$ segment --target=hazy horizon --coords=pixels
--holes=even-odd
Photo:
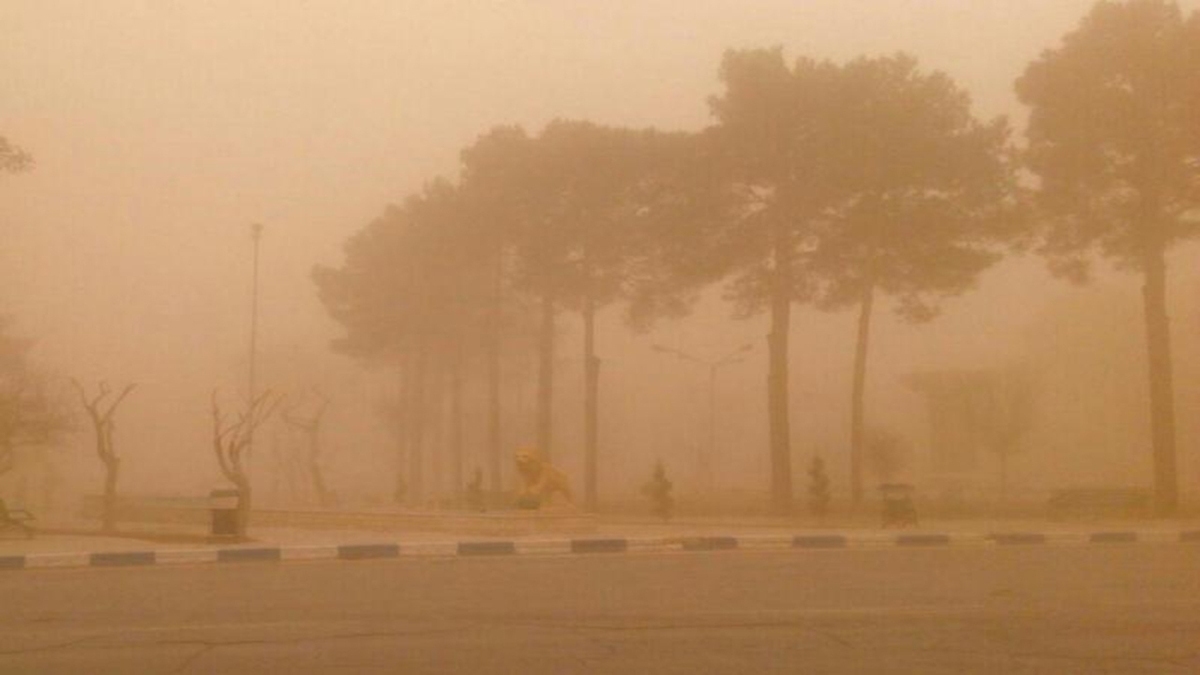
[[[157,3],[116,0],[100,3],[9,0],[0,11],[0,134],[34,154],[33,172],[0,176],[0,313],[13,317],[16,333],[36,339],[36,360],[48,370],[85,381],[139,382],[119,420],[130,485],[144,486],[179,461],[211,472],[211,479],[179,475],[180,482],[217,482],[217,471],[207,450],[207,395],[215,386],[235,397],[243,383],[249,317],[250,223],[263,223],[260,342],[265,374],[281,388],[312,377],[342,382],[358,377],[354,366],[325,355],[338,329],[321,308],[308,274],[315,264],[340,265],[342,243],[377,215],[436,176],[455,176],[459,151],[494,124],[520,124],[533,133],[553,118],[585,119],[604,124],[692,131],[711,123],[706,98],[718,92],[717,66],[725,49],[781,45],[788,59],[804,56],[835,60],[905,51],[918,57],[922,70],[943,70],[972,94],[977,117],[1010,116],[1019,139],[1024,117],[1011,83],[1042,50],[1055,46],[1093,4],[1091,0],[859,1],[693,1],[682,14],[677,3],[469,2],[418,1]],[[880,312],[870,387],[880,401],[894,394],[894,375],[929,367],[1003,362],[1050,302],[1084,302],[1110,291],[1126,299],[1138,280],[1127,274],[1102,273],[1095,287],[1075,289],[1049,277],[1039,259],[1015,259],[984,275],[978,291],[947,302],[943,316],[928,326],[912,327]],[[841,433],[853,336],[853,317],[798,311],[793,346],[797,435],[834,439]],[[761,322],[733,322],[725,308],[705,305],[699,315],[646,336],[627,336],[614,310],[604,314],[605,396],[620,382],[637,381],[620,363],[650,363],[649,344],[664,340],[709,357],[762,338]],[[1195,246],[1173,252],[1169,296],[1175,320],[1183,491],[1194,494],[1200,475],[1193,410],[1197,354],[1184,340],[1197,330]],[[730,373],[731,411],[726,444],[746,443],[747,477],[765,470],[760,356]],[[345,420],[347,436],[387,443],[367,422]],[[614,467],[641,475],[643,458],[617,452]],[[687,385],[703,379],[667,362],[660,372]],[[567,319],[559,352],[563,359],[578,354]],[[557,414],[567,420],[577,392],[564,390]],[[305,375],[282,372],[297,362],[329,370]],[[805,417],[803,398],[836,391],[806,409],[826,412]],[[793,448],[798,457],[812,451],[814,441]],[[897,424],[920,425],[906,411]],[[1139,472],[1146,452],[1131,453]],[[86,432],[71,445],[87,446]]]

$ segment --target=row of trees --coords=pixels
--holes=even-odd
[[[855,497],[861,496],[862,397],[870,316],[876,292],[899,296],[903,314],[918,321],[934,315],[937,297],[961,292],[998,255],[989,249],[1011,235],[1011,175],[1004,161],[1006,129],[1000,120],[984,126],[971,118],[967,96],[942,74],[922,74],[909,56],[858,60],[844,66],[805,60],[789,67],[778,49],[729,53],[721,69],[726,94],[711,102],[720,124],[698,135],[607,128],[584,122],[556,121],[533,138],[516,128],[495,128],[463,152],[463,178],[457,186],[440,180],[372,224],[348,244],[346,264],[339,270],[320,268],[314,274],[326,306],[349,330],[339,347],[358,356],[399,358],[410,390],[409,484],[420,486],[423,391],[429,353],[437,352],[451,382],[459,382],[465,336],[480,335],[491,384],[492,488],[498,489],[499,360],[501,332],[530,324],[520,316],[536,314],[539,366],[538,447],[550,455],[555,315],[564,308],[580,312],[584,329],[585,397],[585,504],[595,506],[599,364],[595,341],[595,313],[604,306],[625,299],[630,323],[641,328],[660,316],[680,313],[699,287],[727,278],[739,315],[769,312],[772,496],[779,511],[792,501],[787,392],[789,312],[793,302],[814,302],[830,309],[860,305],[852,465]]]
[[[1164,252],[1174,241],[1196,232],[1200,185],[1200,18],[1161,0],[1099,3],[1058,48],[1044,52],[1017,81],[1018,96],[1031,108],[1027,146],[1017,150],[1004,119],[981,121],[971,115],[968,94],[942,73],[926,72],[908,55],[858,59],[842,64],[803,58],[788,64],[779,48],[727,52],[719,69],[724,91],[709,102],[716,124],[696,134],[613,128],[580,121],[554,121],[533,137],[517,127],[495,127],[463,151],[460,181],[435,180],[349,240],[343,266],[313,271],[321,300],[347,331],[335,347],[367,361],[399,365],[404,397],[408,495],[420,500],[424,411],[449,388],[454,486],[462,486],[462,383],[466,373],[482,371],[489,390],[489,480],[499,490],[500,373],[505,351],[531,337],[538,354],[538,447],[552,454],[551,414],[556,317],[563,311],[578,312],[583,324],[585,504],[594,509],[597,497],[599,357],[595,331],[596,312],[620,301],[632,328],[684,312],[701,287],[722,281],[738,316],[768,314],[768,396],[772,508],[782,514],[793,500],[788,393],[790,310],[795,303],[858,311],[850,445],[851,493],[862,498],[863,399],[871,322],[877,299],[890,296],[902,318],[922,322],[936,315],[941,299],[962,293],[1010,248],[1034,245],[1050,258],[1053,270],[1079,279],[1096,249],[1144,274],[1156,491],[1160,513],[1177,504],[1170,356],[1165,308]]]
[[[68,427],[67,417],[56,403],[49,381],[30,364],[28,357],[31,342],[15,336],[9,330],[8,321],[0,316],[0,476],[14,469],[18,447],[44,445],[54,442]]]

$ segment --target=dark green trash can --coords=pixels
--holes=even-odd
[[[209,497],[211,517],[211,534],[217,536],[234,536],[238,535],[237,524],[237,506],[239,494],[238,490],[233,488],[211,489]]]

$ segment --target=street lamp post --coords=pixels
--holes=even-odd
[[[256,393],[256,364],[257,342],[259,267],[259,249],[263,225],[255,222],[251,227],[251,235],[253,246],[252,281],[251,286],[251,307],[248,368],[248,397],[247,406],[249,410],[254,404]],[[247,455],[252,450],[253,444],[252,430],[247,443]]]
[[[678,349],[654,343],[651,348],[659,352],[672,354],[681,359],[706,366],[709,374],[708,381],[707,438],[704,451],[698,453],[697,460],[704,489],[711,490],[714,486],[713,468],[712,464],[716,451],[716,384],[718,371],[720,367],[742,361],[746,352],[753,348],[752,344],[744,344],[722,357],[714,360],[700,358]]]

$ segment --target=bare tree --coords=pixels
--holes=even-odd
[[[116,395],[105,381],[100,382],[97,393],[89,398],[83,386],[76,380],[71,380],[79,396],[80,402],[87,411],[92,422],[95,435],[96,452],[105,468],[105,474],[102,513],[102,528],[106,531],[111,531],[115,528],[116,512],[116,490],[120,461],[116,453],[113,438],[115,424],[113,418],[116,410],[126,397],[136,388],[136,384],[130,382]]]
[[[10,471],[16,464],[16,448],[23,446],[46,446],[56,441],[62,434],[73,430],[70,419],[57,394],[53,392],[49,378],[29,365],[28,351],[33,342],[9,335],[7,319],[0,315],[0,475]]]
[[[333,495],[328,490],[322,474],[319,460],[321,452],[320,435],[321,424],[330,402],[329,398],[317,389],[313,391],[318,402],[307,416],[297,416],[299,404],[287,407],[280,413],[284,421],[303,435],[305,442],[307,470],[318,504],[323,507],[333,506]]]
[[[246,411],[239,413],[231,420],[227,420],[220,410],[215,389],[211,401],[213,425],[213,446],[222,474],[236,486],[238,492],[236,528],[236,535],[240,538],[245,536],[252,502],[252,488],[247,468],[243,460],[250,447],[254,433],[272,414],[284,398],[273,396],[269,390],[260,394],[251,401]]]

